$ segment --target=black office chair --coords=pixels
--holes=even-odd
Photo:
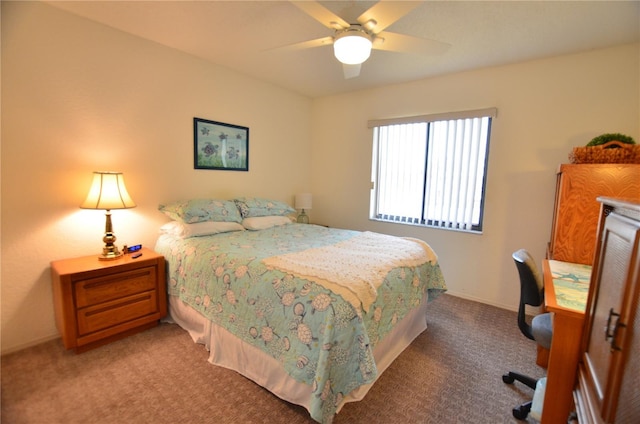
[[[526,305],[537,306],[542,305],[544,298],[544,291],[543,282],[535,262],[530,254],[523,248],[511,254],[514,260],[519,273],[521,290],[518,314],[518,325],[522,333],[528,338],[535,341],[544,348],[549,349],[551,345],[553,316],[550,312],[537,315],[532,319],[531,324],[527,323],[525,313]],[[516,372],[508,372],[501,377],[506,384],[511,384],[516,380],[535,390],[538,380]],[[532,402],[530,401],[513,408],[513,415],[516,419],[525,420],[531,409]]]

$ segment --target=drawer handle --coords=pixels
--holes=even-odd
[[[614,308],[610,308],[610,309],[605,329],[605,341],[607,341],[615,336],[615,333],[611,333],[610,331],[612,319],[615,316],[618,320],[620,316],[618,313],[614,312]]]
[[[625,328],[626,324],[623,323],[618,319],[614,328],[613,335],[611,342],[611,346],[610,350],[612,354],[616,351],[622,351],[622,348],[616,344],[617,334],[618,336],[618,330],[621,328]]]
[[[626,327],[626,324],[620,322],[620,314],[615,312],[613,308],[610,308],[609,314],[605,330],[605,339],[607,342],[610,338],[610,349],[611,353],[623,350],[616,344],[616,340],[618,333],[618,329]],[[613,328],[613,332],[610,331],[612,319],[614,317],[617,319]]]

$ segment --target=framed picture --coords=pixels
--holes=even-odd
[[[202,119],[198,118],[194,118],[194,169],[201,169],[248,171],[249,149],[249,128],[235,125]]]

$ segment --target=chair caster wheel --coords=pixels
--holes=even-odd
[[[512,412],[514,417],[515,418],[519,420],[525,420],[527,417],[530,411],[531,407],[529,406],[520,405],[520,406],[513,408]]]
[[[504,383],[509,384],[513,384],[515,380],[511,375],[507,373],[508,374],[503,374],[502,379]]]

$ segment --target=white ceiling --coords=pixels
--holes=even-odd
[[[206,60],[311,97],[321,96],[467,70],[589,50],[640,41],[640,1],[453,1],[424,1],[407,15],[388,27],[387,31],[440,41],[451,45],[443,54],[421,55],[374,50],[369,60],[364,63],[359,77],[345,80],[341,64],[334,58],[332,46],[284,52],[275,48],[332,35],[331,31],[287,1],[51,1],[52,5],[98,22],[185,52]],[[377,2],[373,1],[320,1],[324,6],[351,23],[361,13]]]

